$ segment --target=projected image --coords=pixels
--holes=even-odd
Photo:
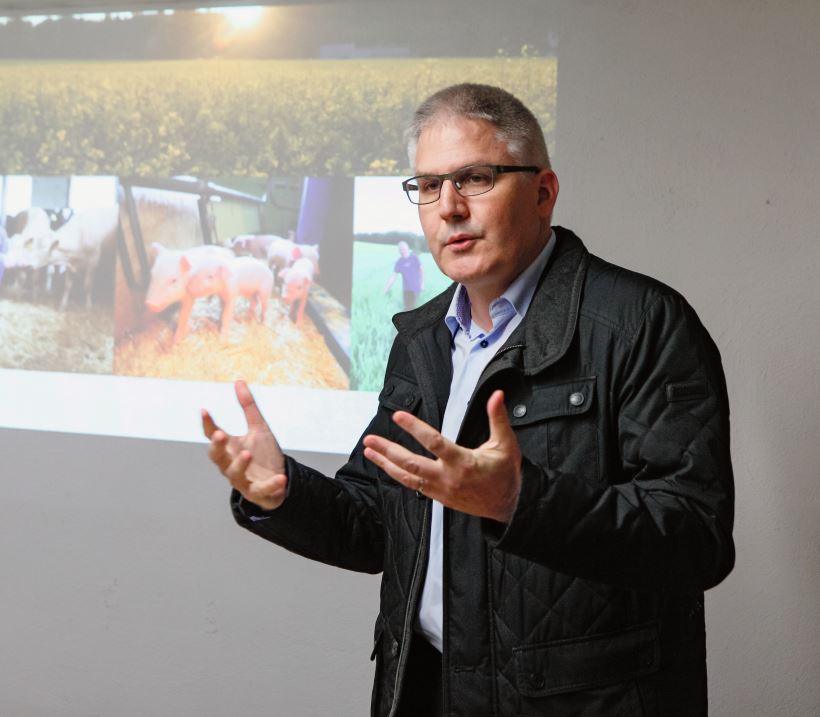
[[[421,233],[416,206],[408,202],[397,177],[360,177],[355,180],[352,315],[352,340],[351,389],[373,391],[381,389],[389,350],[396,333],[390,318],[397,312],[415,308],[447,288],[452,282],[439,271]]]
[[[558,39],[555,16],[541,0],[519,0],[513,13],[503,4],[481,6],[481,23],[464,23],[476,13],[471,0],[439,2],[432,14],[416,3],[318,2],[240,7],[144,9],[140,2],[118,11],[73,12],[71,2],[47,15],[0,14],[0,103],[0,392],[0,426],[190,441],[202,440],[197,411],[203,404],[229,412],[236,402],[227,382],[243,377],[271,404],[295,407],[280,433],[286,449],[346,452],[373,414],[394,332],[391,316],[422,305],[450,285],[427,251],[415,208],[401,192],[400,179],[412,175],[403,132],[421,100],[445,86],[466,81],[498,85],[518,96],[537,116],[551,151],[556,138]]]
[[[253,383],[344,389],[348,387],[351,241],[350,181],[310,178],[206,181],[194,178],[135,180],[123,178],[124,248],[117,271],[114,370],[117,375],[226,381],[241,377]]]
[[[110,373],[112,364],[113,276],[119,211],[116,196],[116,179],[108,177],[51,177],[7,176],[0,178],[3,220],[0,224],[0,367],[87,373]]]

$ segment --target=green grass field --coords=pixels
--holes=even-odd
[[[289,176],[405,174],[408,170],[402,131],[420,100],[440,88],[456,82],[475,81],[503,86],[527,103],[539,120],[551,145],[555,128],[557,60],[551,57],[454,59],[308,60],[218,60],[143,62],[0,62],[0,122],[3,150],[0,156],[0,174],[57,175],[108,174],[115,175],[170,176],[182,174],[209,177],[230,175]]]
[[[391,273],[398,254],[394,246],[355,241],[353,251],[353,278],[351,324],[351,365],[350,388],[354,390],[368,390],[377,391],[381,389],[389,350],[396,332],[391,320],[394,314],[403,310],[401,276],[397,279],[387,296],[383,294],[384,287]],[[426,302],[449,286],[451,281],[438,270],[431,255],[427,252],[420,254],[425,277],[424,290],[420,297],[420,303]]]

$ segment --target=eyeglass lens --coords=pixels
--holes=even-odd
[[[493,188],[494,174],[492,168],[488,166],[474,166],[462,169],[447,175],[453,183],[457,191],[463,196],[472,196],[486,192]],[[444,179],[438,176],[418,176],[407,182],[406,187],[407,194],[412,202],[419,204],[431,203],[439,198]]]

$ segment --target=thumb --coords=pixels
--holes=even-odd
[[[504,392],[501,390],[496,390],[491,395],[487,403],[487,412],[489,421],[490,433],[490,441],[501,443],[508,443],[515,438],[507,413],[504,402]]]

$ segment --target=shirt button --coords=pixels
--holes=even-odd
[[[398,641],[394,640],[392,641],[390,653],[391,652],[392,657],[397,657],[399,653],[399,645]]]
[[[480,346],[485,349],[488,345],[488,341],[485,339],[480,342]]]
[[[578,406],[582,405],[585,399],[584,395],[580,392],[573,392],[569,398],[569,402],[574,406]]]
[[[514,417],[519,418],[523,418],[526,414],[527,410],[526,406],[522,404],[519,404],[514,407],[512,412]]]

